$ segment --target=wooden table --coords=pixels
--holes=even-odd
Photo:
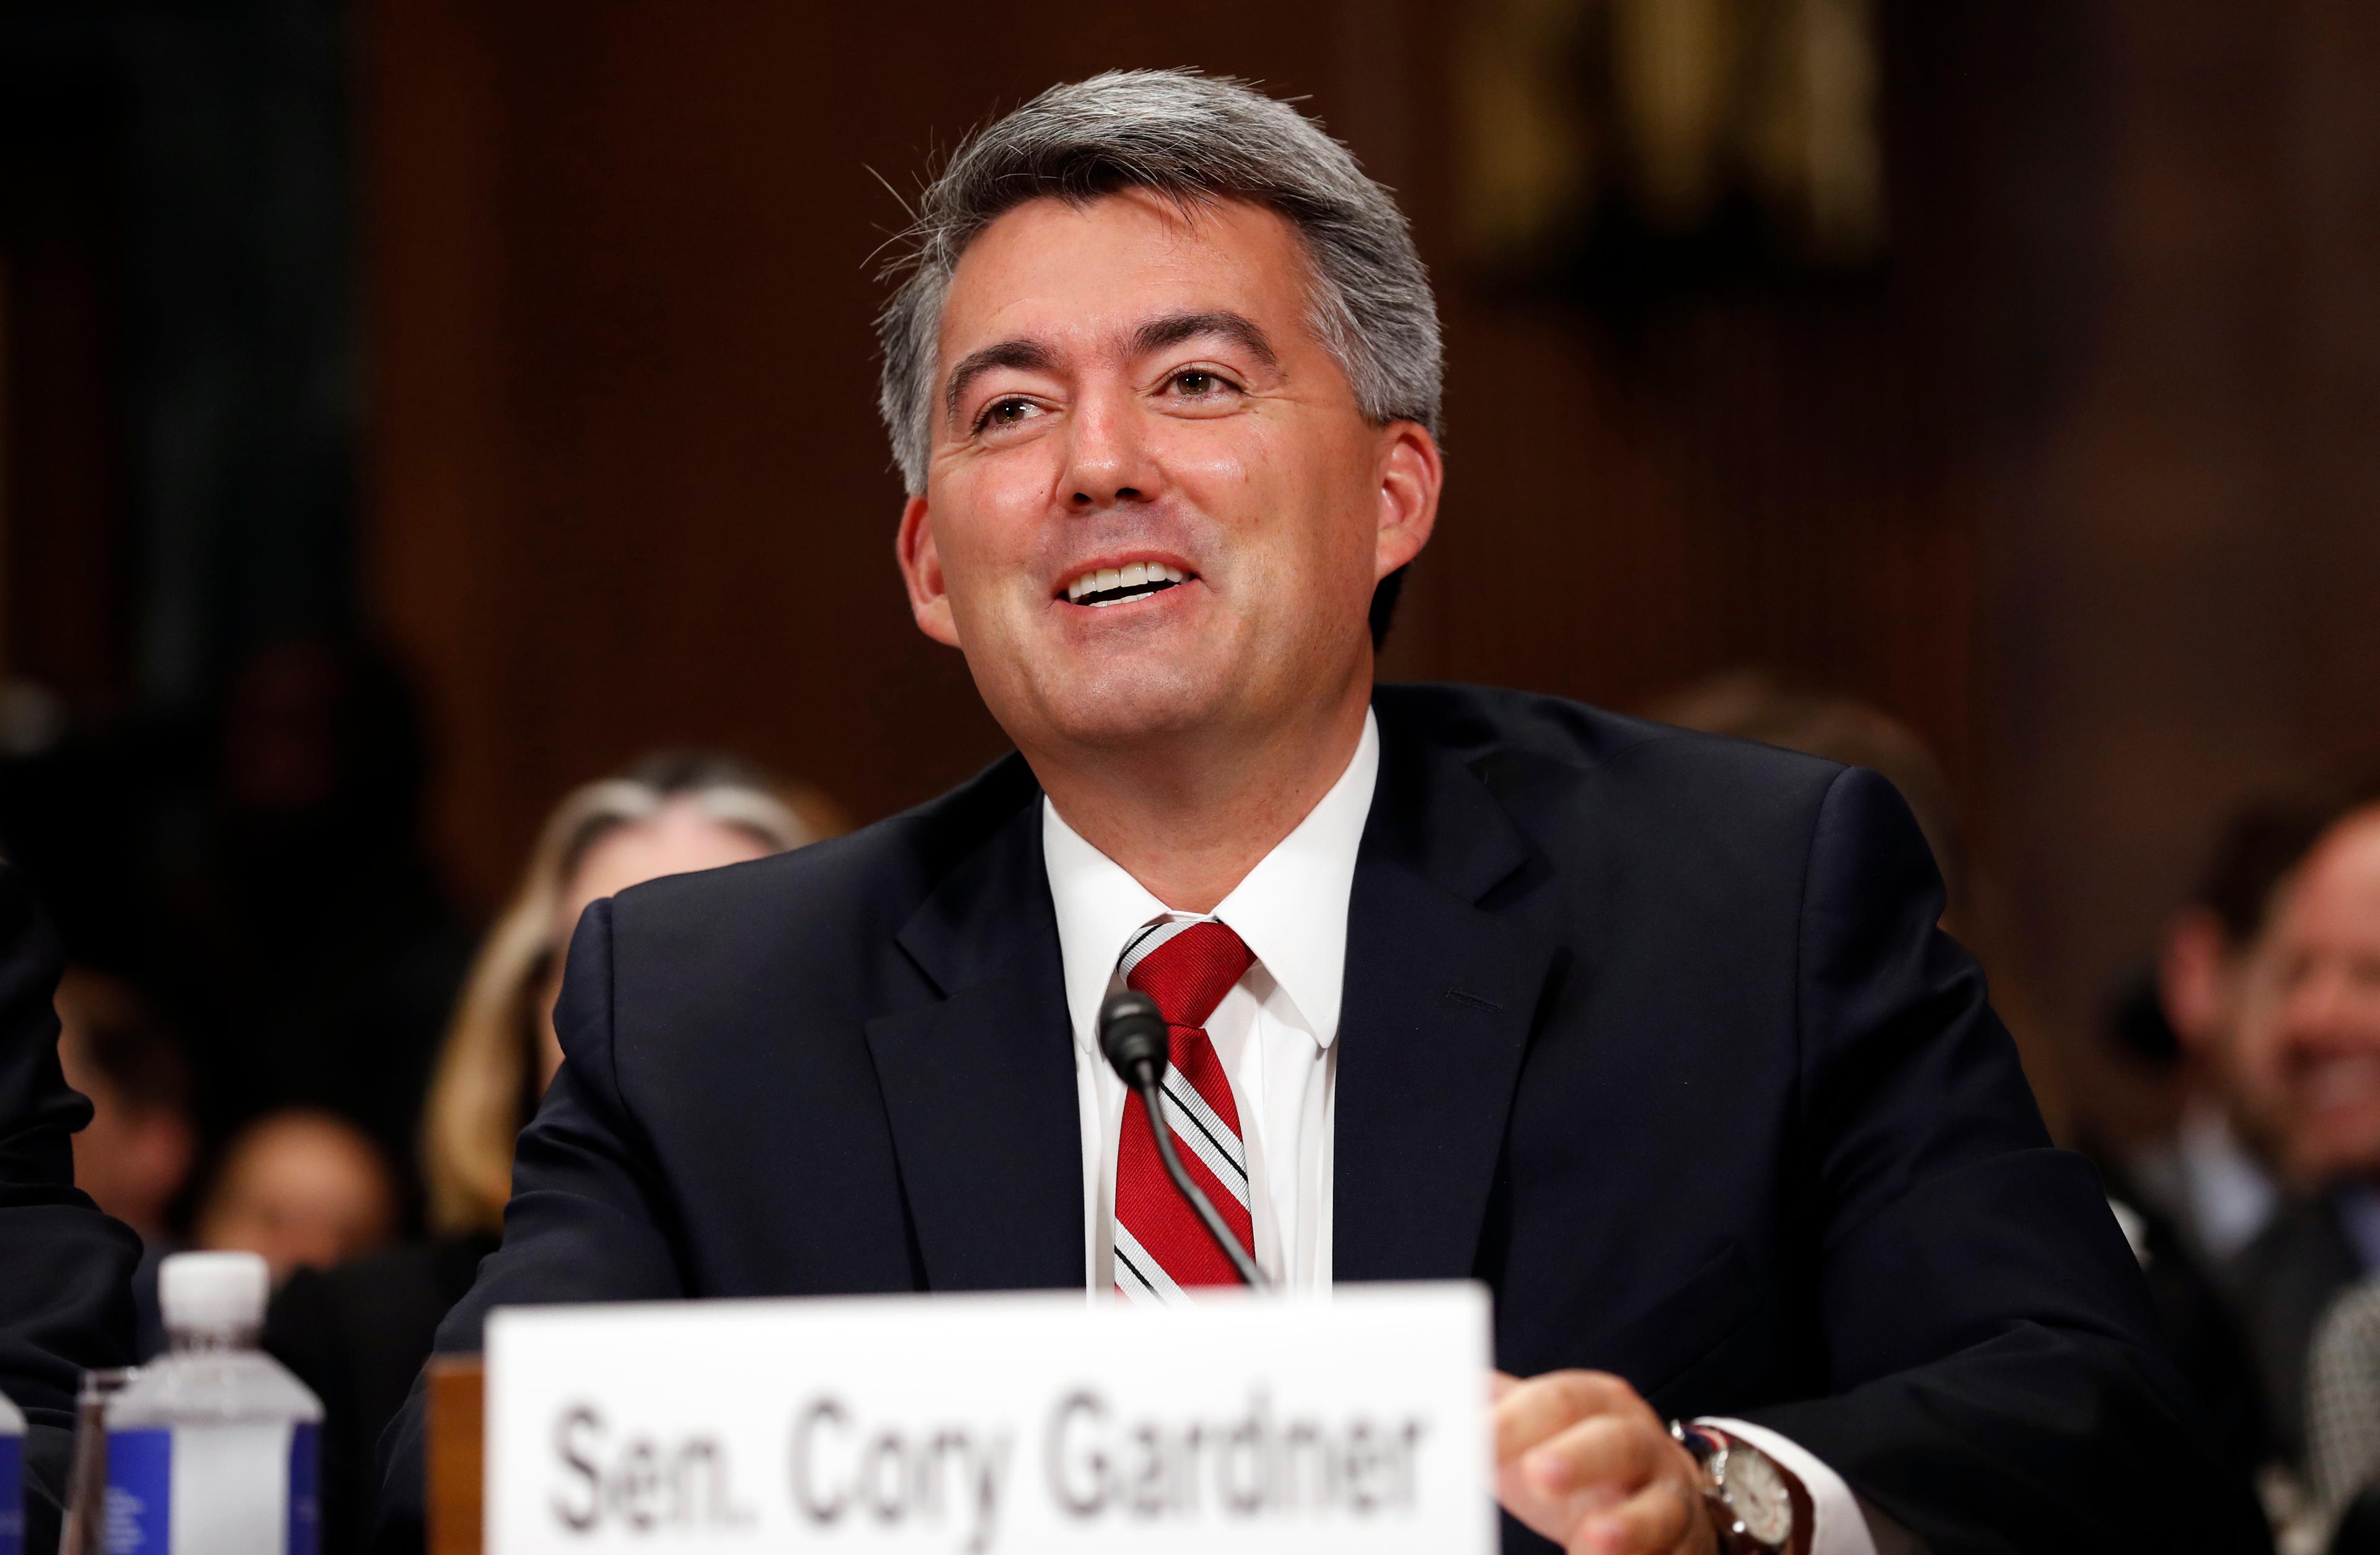
[[[427,1555],[481,1555],[483,1532],[484,1365],[479,1356],[433,1357],[428,1367],[426,1440]]]

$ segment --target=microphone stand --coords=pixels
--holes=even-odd
[[[1182,1164],[1162,1105],[1162,1081],[1169,1061],[1169,1041],[1165,1023],[1154,1002],[1137,991],[1124,990],[1108,996],[1098,1017],[1101,1051],[1128,1088],[1142,1099],[1165,1172],[1179,1193],[1189,1203],[1244,1284],[1256,1291],[1270,1288],[1252,1257]]]

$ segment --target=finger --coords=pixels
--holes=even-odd
[[[1500,1401],[1521,1384],[1520,1379],[1503,1372],[1500,1369],[1493,1369],[1490,1374],[1491,1392],[1491,1401]]]
[[[1624,1381],[1601,1372],[1566,1371],[1545,1374],[1521,1382],[1500,1398],[1494,1409],[1497,1461],[1507,1462],[1571,1425],[1592,1415],[1613,1412],[1633,1403],[1635,1396]]]
[[[1519,1464],[1527,1482],[1538,1494],[1549,1498],[1579,1491],[1603,1491],[1600,1500],[1612,1500],[1638,1489],[1653,1478],[1663,1461],[1663,1450],[1670,1444],[1645,1422],[1625,1415],[1600,1415],[1570,1427],[1527,1451]]]
[[[1569,1555],[1665,1555],[1685,1544],[1694,1518],[1703,1516],[1696,1493],[1675,1476],[1662,1476],[1616,1505],[1586,1516],[1566,1546]]]

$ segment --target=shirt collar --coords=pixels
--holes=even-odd
[[[1290,1000],[1318,1044],[1327,1048],[1335,1037],[1342,996],[1349,901],[1356,859],[1377,783],[1379,758],[1377,723],[1368,709],[1359,743],[1344,771],[1293,831],[1259,861],[1210,915],[1234,929]],[[1068,1008],[1077,1042],[1095,1049],[1094,1024],[1119,955],[1133,932],[1154,918],[1173,914],[1127,872],[1078,834],[1044,796],[1043,849],[1058,927]]]

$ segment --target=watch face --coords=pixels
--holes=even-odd
[[[1779,1471],[1765,1454],[1736,1445],[1727,1452],[1721,1498],[1753,1539],[1764,1547],[1782,1549],[1793,1534],[1791,1493]]]

